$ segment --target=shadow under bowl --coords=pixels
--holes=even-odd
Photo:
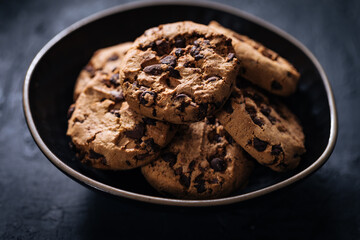
[[[40,149],[55,166],[70,177],[84,185],[117,196],[158,204],[186,206],[207,206],[228,204],[254,198],[288,186],[309,175],[323,165],[329,157],[335,145],[337,134],[337,119],[335,103],[329,82],[320,64],[308,49],[291,36],[262,20],[236,9],[216,3],[194,3],[181,1],[167,2],[135,3],[112,8],[91,16],[74,24],[61,32],[40,50],[30,66],[25,79],[23,90],[23,105],[27,123],[32,135]],[[186,200],[166,198],[159,195],[145,180],[138,169],[116,172],[96,170],[85,166],[75,160],[75,155],[69,146],[70,139],[66,136],[67,122],[67,111],[72,101],[73,87],[79,72],[86,64],[95,50],[127,41],[132,41],[147,29],[160,24],[188,20],[207,24],[213,19],[225,26],[259,41],[290,61],[301,72],[301,77],[297,93],[287,99],[288,106],[299,118],[303,125],[306,138],[306,152],[299,167],[291,172],[277,173],[260,166],[255,169],[247,188],[234,192],[230,197],[208,200]]]

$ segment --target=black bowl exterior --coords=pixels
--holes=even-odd
[[[335,104],[330,85],[322,68],[316,59],[305,47],[292,37],[273,26],[263,21],[238,10],[220,4],[210,3],[171,2],[167,3],[163,2],[137,3],[113,8],[87,18],[71,26],[60,33],[45,46],[34,59],[25,78],[23,94],[24,111],[30,131],[39,147],[54,165],[71,177],[84,184],[114,195],[160,204],[191,206],[202,206],[226,204],[241,201],[259,196],[284,187],[301,179],[318,169],[329,157],[334,147],[337,134],[337,120]],[[262,167],[256,169],[246,189],[235,192],[231,197],[211,200],[184,200],[164,198],[158,195],[145,181],[138,169],[128,171],[116,172],[95,170],[85,166],[76,161],[74,152],[70,149],[69,144],[70,139],[65,135],[67,126],[67,110],[72,102],[72,94],[75,81],[80,70],[87,62],[95,50],[122,42],[132,41],[149,28],[164,23],[174,22],[184,20],[191,20],[195,22],[206,24],[212,20],[216,20],[225,26],[249,36],[276,51],[290,61],[299,71],[301,75],[298,91],[286,101],[302,122],[306,136],[306,145],[307,151],[299,167],[291,172],[279,174]]]

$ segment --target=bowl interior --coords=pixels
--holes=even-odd
[[[33,70],[29,87],[29,105],[35,126],[44,143],[55,156],[76,171],[95,180],[113,187],[131,192],[154,196],[161,196],[148,185],[138,169],[128,171],[114,172],[95,170],[82,165],[75,158],[74,152],[70,149],[68,144],[70,140],[66,135],[67,123],[66,113],[69,106],[72,102],[72,94],[75,81],[79,72],[88,61],[95,50],[126,41],[132,41],[149,28],[164,23],[186,20],[190,20],[205,24],[212,20],[216,20],[225,26],[243,34],[247,35],[274,50],[289,60],[299,71],[302,75],[297,93],[285,101],[299,118],[303,125],[306,136],[306,145],[307,151],[300,165],[296,170],[286,173],[275,173],[261,166],[257,166],[247,188],[233,193],[233,196],[251,192],[277,183],[302,171],[316,161],[325,149],[328,143],[330,131],[330,111],[326,91],[321,76],[314,64],[304,52],[289,41],[268,29],[242,17],[216,9],[199,6],[190,6],[173,4],[165,5],[144,6],[116,13],[104,17],[84,25],[66,35],[48,50],[39,61]]]

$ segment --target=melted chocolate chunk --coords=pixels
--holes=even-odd
[[[160,63],[168,65],[174,67],[176,66],[177,62],[176,63],[177,58],[175,56],[169,55],[165,57],[160,60]]]
[[[170,167],[172,167],[176,164],[177,160],[177,155],[171,152],[166,152],[161,154],[161,158],[166,162],[168,162]]]
[[[271,155],[276,155],[276,156],[280,154],[282,151],[283,153],[283,150],[281,146],[282,145],[274,145],[272,146]]]
[[[75,109],[75,104],[71,104],[67,112],[67,119],[70,119]]]
[[[283,88],[281,84],[275,80],[273,81],[272,81],[271,85],[271,89],[276,90],[281,90]]]
[[[184,187],[189,188],[190,184],[190,177],[188,177],[184,174],[181,174],[180,177],[179,181],[181,185],[186,186]]]
[[[259,138],[255,137],[253,140],[253,144],[255,149],[260,152],[263,152],[266,148],[268,144],[268,142],[260,140]]]
[[[155,65],[150,65],[145,67],[143,70],[145,73],[153,75],[160,75],[163,71],[162,66],[161,68],[161,64],[153,64]]]
[[[213,168],[216,172],[217,171],[221,172],[226,170],[227,166],[226,162],[225,161],[225,160],[218,158],[214,158],[210,161],[210,165],[212,169]]]
[[[134,139],[141,139],[144,135],[144,133],[145,129],[144,124],[138,124],[138,126],[137,124],[133,130],[129,130],[123,133],[128,137]]]

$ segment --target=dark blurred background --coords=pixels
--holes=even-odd
[[[79,239],[122,238],[141,239],[151,237],[173,239],[202,238],[215,239],[235,238],[250,239],[360,239],[360,130],[359,125],[360,91],[360,0],[344,1],[328,0],[318,1],[306,0],[300,1],[272,0],[225,0],[217,1],[245,11],[269,22],[289,33],[310,49],[322,64],[334,91],[339,116],[339,133],[336,147],[328,162],[316,173],[292,188],[250,201],[222,207],[204,208],[186,208],[164,207],[140,203],[123,199],[115,199],[87,189],[70,179],[54,167],[38,149],[30,135],[23,116],[22,107],[22,85],[27,68],[38,51],[56,34],[76,21],[104,9],[131,1],[111,0],[72,0],[52,1],[40,0],[28,1],[22,0],[12,1],[0,0],[0,187],[0,239]]]

